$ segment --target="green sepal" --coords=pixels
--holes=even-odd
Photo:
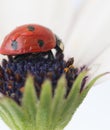
[[[82,71],[84,72],[81,72],[75,81],[75,83],[74,83],[68,96],[66,100],[65,98],[65,102],[63,108],[63,109],[60,116],[61,116],[62,119],[61,120],[59,123],[60,126],[64,128],[68,123],[72,117],[77,108],[78,107],[73,104],[76,104],[77,100],[78,95],[79,97],[81,85],[82,81],[86,75],[87,73],[87,71]]]
[[[63,107],[64,103],[64,99],[65,101],[64,97],[65,99],[66,89],[66,82],[64,74],[59,80],[58,83],[57,87],[55,91],[53,101],[52,99],[52,104],[50,116],[50,126],[52,127],[49,127],[53,130],[56,129],[57,130],[57,126],[58,128],[59,130],[59,126],[58,125],[61,119],[61,116],[60,115],[62,110],[64,106]]]
[[[107,74],[109,73],[103,73],[99,75],[92,79],[87,85],[81,93],[79,97],[79,104],[77,105],[80,105],[88,93],[91,88],[92,88],[96,81]]]
[[[25,130],[25,126],[27,125],[26,119],[24,115],[23,111],[17,103],[11,99],[7,98],[8,97],[4,97],[0,99],[0,115],[7,125],[13,130]]]
[[[38,103],[36,92],[33,84],[33,80],[32,76],[29,76],[27,79],[25,86],[25,92],[24,92],[22,100],[22,104],[21,105],[24,110],[27,117],[28,120],[29,118],[29,124],[27,124],[31,126],[28,126],[32,129],[33,129],[37,126],[35,126],[36,124],[36,120],[37,106],[37,101]]]
[[[65,107],[67,107],[63,109],[66,111],[61,111],[65,113],[62,113],[62,115],[63,116],[62,121],[60,125],[64,127],[66,126],[71,119],[73,115],[76,110],[80,105],[83,101],[85,97],[86,97],[88,92],[92,87],[97,80],[103,76],[107,74],[108,73],[104,73],[97,76],[91,81],[89,83],[87,86],[86,85],[84,89],[81,93],[80,90],[81,84],[84,77],[86,76],[87,72],[88,71],[85,71],[81,73],[77,78],[73,86],[72,87],[71,91],[68,97],[65,102]],[[64,122],[63,119],[63,118],[65,118]]]
[[[77,78],[74,83],[70,92],[67,98],[65,98],[66,86],[66,80],[64,76],[61,77],[56,88],[54,96],[52,96],[52,86],[50,82],[51,81],[46,80],[43,84],[42,86],[42,90],[40,95],[40,99],[37,99],[32,77],[29,77],[26,82],[24,94],[22,100],[21,106],[17,104],[14,100],[10,99],[11,98],[4,97],[0,99],[0,114],[2,118],[12,130],[62,130],[68,123],[76,110],[82,102],[91,88],[98,79],[106,74],[106,73],[100,75],[93,79],[84,89],[80,92],[81,84],[84,78],[87,74],[87,71],[83,71]]]
[[[52,100],[52,94],[51,85],[50,81],[46,80],[44,83],[43,82],[42,89],[40,97],[40,101],[38,105],[38,108],[36,116],[36,126],[37,124],[36,129],[37,130],[51,130],[49,128],[49,124],[48,126],[49,122],[50,115]]]
[[[87,95],[89,91],[93,86],[98,79],[107,74],[108,73],[105,73],[101,74],[97,76],[87,84],[81,93],[79,93],[79,94],[76,99],[76,100],[73,105],[74,106],[72,107],[77,109],[84,100]],[[70,118],[71,120],[71,117]]]

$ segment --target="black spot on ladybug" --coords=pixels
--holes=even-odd
[[[44,41],[42,40],[38,40],[38,43],[41,48],[44,44]]]
[[[18,42],[14,40],[13,40],[11,44],[12,48],[15,50],[16,50],[18,46]]]
[[[34,31],[35,29],[35,27],[30,25],[30,26],[27,27],[29,31]]]

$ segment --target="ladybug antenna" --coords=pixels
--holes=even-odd
[[[59,52],[59,51],[62,52],[63,52],[64,48],[64,46],[60,38],[56,35],[55,34],[56,40],[56,45],[55,49]]]

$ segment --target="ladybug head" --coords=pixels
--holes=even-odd
[[[64,46],[60,38],[56,35],[55,34],[56,40],[56,47],[55,47],[57,51],[59,51],[63,52],[64,48]]]

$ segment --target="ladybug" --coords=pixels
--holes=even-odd
[[[30,53],[36,53],[49,52],[54,48],[58,51],[63,51],[63,45],[61,41],[52,31],[45,27],[37,24],[27,24],[18,27],[6,36],[1,46],[0,51],[1,54],[11,56],[15,56]]]

